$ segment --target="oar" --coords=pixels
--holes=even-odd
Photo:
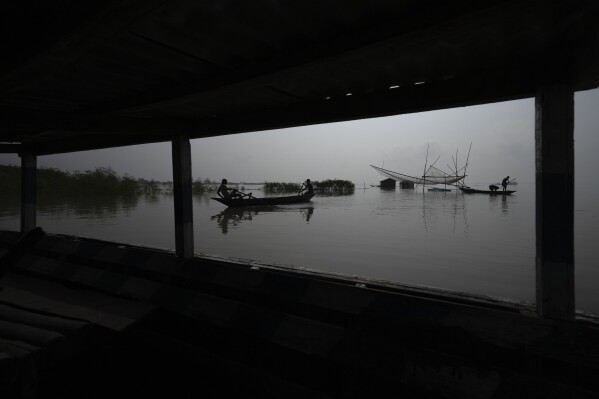
[[[269,205],[268,203],[259,198],[254,197],[253,198],[252,193],[247,194],[243,193],[240,192],[241,195],[250,199],[256,200],[263,204],[264,205]]]
[[[304,188],[305,183],[302,183],[300,186],[300,190],[299,190],[297,195],[299,196],[302,195],[302,192]]]
[[[254,197],[253,198],[252,193],[246,194],[238,191],[239,195],[241,195],[243,197],[247,197],[251,199],[259,199]]]

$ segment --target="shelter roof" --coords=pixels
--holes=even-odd
[[[541,83],[571,83],[576,91],[599,87],[599,3],[592,0],[543,1],[533,0],[464,0],[456,1],[420,0],[306,0],[299,2],[260,0],[242,2],[230,0],[62,0],[52,1],[34,0],[3,7],[0,76],[0,144],[0,152],[15,152],[19,145],[31,147],[38,155],[170,140],[179,135],[194,138],[401,114],[532,97]]]

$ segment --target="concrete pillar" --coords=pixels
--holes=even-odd
[[[194,257],[193,211],[192,208],[192,184],[191,161],[191,151],[189,139],[181,137],[172,140],[173,183],[175,219],[175,229],[176,251],[177,256],[187,259]]]
[[[539,87],[536,97],[536,125],[535,129],[536,153],[536,288],[537,310],[541,317],[563,320],[573,320],[575,313],[574,256],[574,94],[571,84],[553,84]]]
[[[19,154],[21,158],[21,234],[27,233],[36,227],[36,193],[37,189],[36,185],[37,169],[37,156],[31,152],[27,152],[27,151]]]

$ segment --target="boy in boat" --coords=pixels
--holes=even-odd
[[[489,185],[489,190],[493,192],[497,191],[499,188],[499,187],[493,184],[491,185]]]
[[[313,187],[311,183],[310,184],[310,179],[307,179],[305,183],[301,187],[299,195],[312,194],[313,194]]]
[[[503,188],[503,191],[506,191],[508,183],[509,183],[509,176],[507,176],[507,177],[503,179],[501,184]]]
[[[219,187],[217,191],[217,194],[222,198],[229,199],[242,198],[243,196],[239,191],[235,189],[229,188],[226,186],[227,182],[227,179],[222,179],[221,185]]]

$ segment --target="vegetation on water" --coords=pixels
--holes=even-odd
[[[126,174],[122,177],[109,167],[99,167],[81,172],[77,171],[71,172],[51,168],[41,167],[37,171],[37,189],[39,194],[92,195],[136,195],[143,194],[152,195],[172,192],[172,183],[153,180],[137,179]],[[0,193],[12,194],[16,195],[20,194],[21,178],[21,167],[12,165],[0,165]],[[313,181],[314,190],[318,192],[345,193],[353,191],[355,187],[353,183],[347,180],[329,179],[322,181]],[[302,185],[297,183],[265,182],[263,186],[264,192],[299,192]],[[192,182],[192,193],[197,194],[216,191],[219,183],[209,179],[198,178]],[[234,184],[228,186],[244,192],[244,188]]]
[[[276,192],[299,192],[301,185],[296,183],[291,183],[271,182],[265,182],[263,186],[264,191],[269,193]]]
[[[346,180],[334,179],[328,179],[323,181],[312,181],[313,186],[315,191],[322,192],[349,192],[354,191],[355,187],[354,183]],[[294,183],[266,182],[264,182],[264,192],[298,192],[301,188],[301,184]]]
[[[326,179],[328,180],[312,182],[316,191],[335,192],[349,192],[354,191],[355,187],[354,183],[350,181],[346,180],[334,179]]]
[[[159,183],[154,181],[141,181],[146,184],[140,184],[140,181],[128,175],[120,176],[110,168],[100,167],[82,172],[77,171],[73,172],[63,171],[57,169],[41,167],[37,171],[37,193],[42,194],[51,194],[56,193],[72,195],[88,194],[99,195],[132,195],[159,190]],[[0,164],[0,193],[19,194],[21,186],[21,167],[11,165],[5,166]]]
[[[210,179],[204,178],[206,179],[197,178],[196,180],[192,182],[192,192],[195,194],[199,194],[207,192],[212,192],[217,190],[218,184],[216,181],[211,181]]]

